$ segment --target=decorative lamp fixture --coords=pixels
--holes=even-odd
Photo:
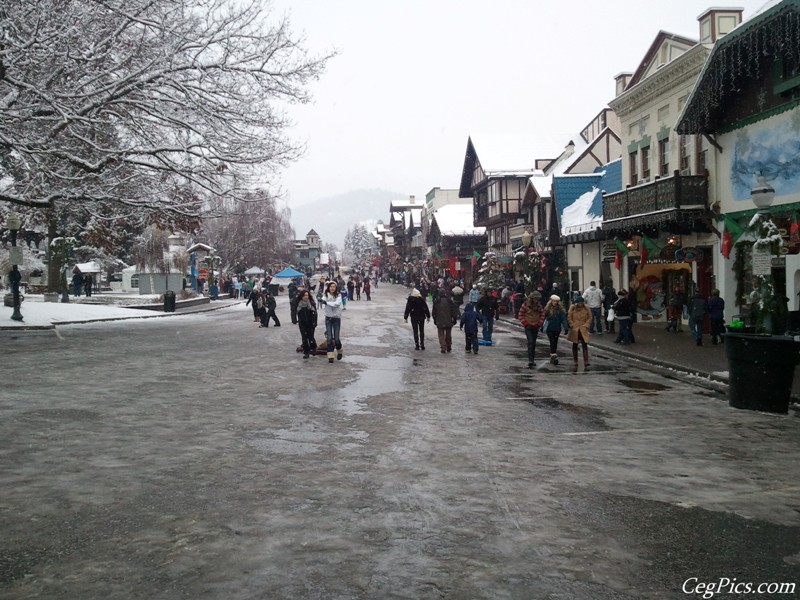
[[[533,237],[528,229],[525,229],[523,233],[522,232],[521,241],[523,246],[525,247],[529,247],[532,243]]]
[[[765,211],[769,208],[773,201],[775,196],[775,190],[767,182],[763,174],[758,177],[757,183],[759,184],[751,191],[751,197],[756,207],[761,211]]]
[[[7,215],[6,225],[7,229],[15,235],[17,231],[21,228],[21,220],[18,214],[12,212]]]

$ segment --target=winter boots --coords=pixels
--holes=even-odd
[[[330,351],[328,351],[327,354],[328,362],[330,363],[334,363],[335,357],[335,356],[334,352]]]
[[[584,367],[588,367],[589,365],[589,357],[588,348],[583,348],[583,357]]]
[[[559,364],[558,355],[555,353],[551,353],[550,358],[550,363],[554,365],[558,365]]]

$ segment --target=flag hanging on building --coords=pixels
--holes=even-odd
[[[620,270],[622,262],[622,258],[629,253],[629,248],[619,239],[615,238],[616,251],[614,265],[615,269]]]
[[[732,250],[734,245],[739,238],[744,233],[744,229],[739,225],[737,221],[725,214],[725,228],[721,244],[721,253],[725,259],[729,259]]]
[[[643,266],[647,264],[647,260],[650,255],[660,253],[661,249],[654,240],[645,235],[642,235],[640,254],[640,264]]]

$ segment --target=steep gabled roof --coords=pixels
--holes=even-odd
[[[698,41],[678,35],[663,31],[659,31],[651,45],[645,54],[644,57],[637,68],[634,72],[626,87],[627,90],[632,87],[642,80],[650,67],[658,58],[659,52],[664,43],[670,41],[686,46],[687,50],[693,46],[697,45]]]

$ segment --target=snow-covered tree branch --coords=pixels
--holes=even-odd
[[[297,158],[302,149],[287,137],[286,104],[309,101],[308,84],[319,76],[331,55],[311,58],[290,32],[286,19],[274,18],[263,0],[40,0],[5,0],[0,13],[0,200],[23,206],[44,207],[67,203],[85,207],[96,203],[185,216],[199,216],[209,208],[208,198],[243,197],[242,190],[253,185],[253,178],[268,181],[278,168]]]

